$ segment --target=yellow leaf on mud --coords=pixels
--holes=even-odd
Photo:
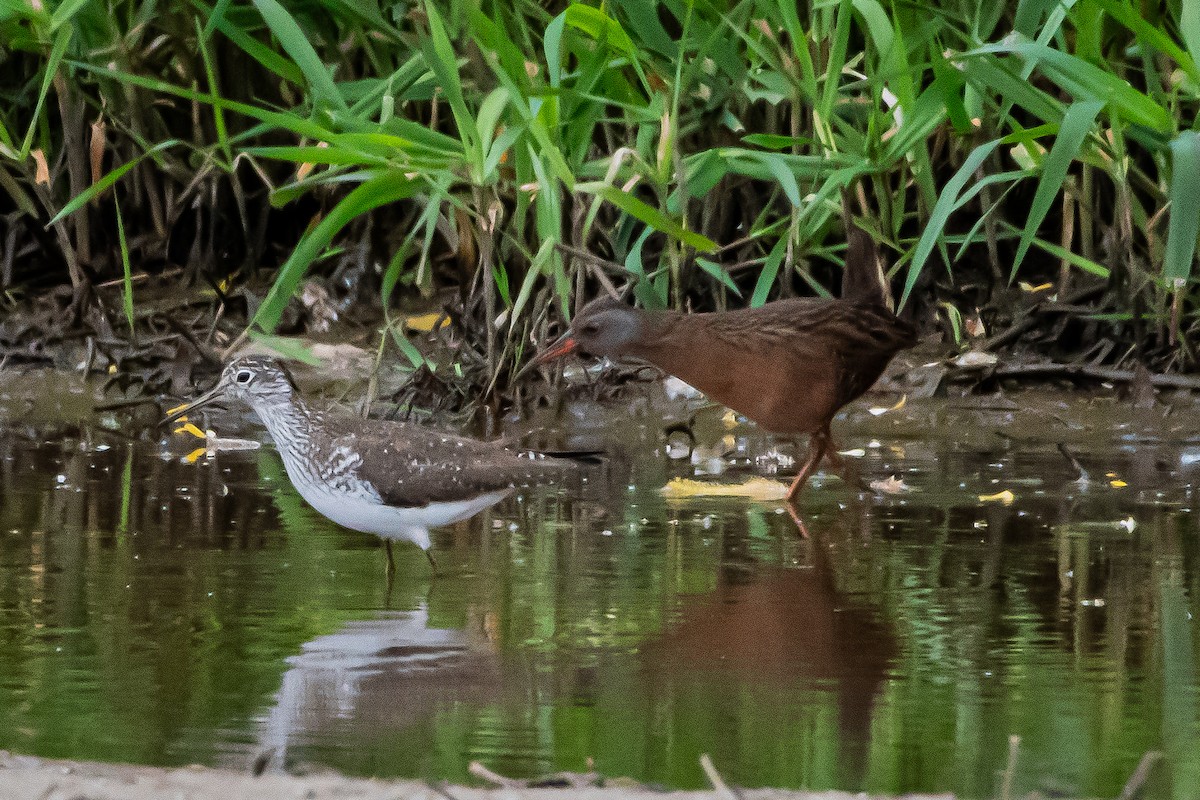
[[[742,497],[753,500],[768,501],[778,501],[786,498],[789,487],[785,484],[762,477],[752,477],[739,484],[731,484],[699,481],[675,477],[659,490],[665,498],[679,500],[702,496],[709,497]]]
[[[891,407],[870,407],[868,412],[874,416],[880,416],[891,411],[895,411],[903,408],[906,403],[906,393]]]
[[[1013,503],[1015,499],[1015,495],[1011,491],[1007,489],[997,493],[989,495],[978,495],[979,502],[999,502],[1008,505]]]
[[[441,312],[430,312],[430,313],[405,317],[405,327],[409,330],[424,333],[428,333],[434,330],[434,326],[445,327],[450,324],[450,319]]]
[[[1037,285],[1033,285],[1025,281],[1020,281],[1018,285],[1024,291],[1028,293],[1035,293],[1048,290],[1053,288],[1053,284],[1048,282]]]
[[[1110,480],[1110,485],[1115,488],[1122,488],[1127,486],[1127,482],[1119,479]]]

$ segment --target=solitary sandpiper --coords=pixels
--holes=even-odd
[[[171,412],[172,419],[205,405],[224,400],[241,400],[252,408],[274,440],[293,486],[316,511],[342,526],[384,538],[389,573],[394,570],[390,540],[406,540],[421,547],[436,572],[429,529],[466,519],[501,500],[518,486],[559,474],[571,463],[537,454],[521,454],[493,443],[425,429],[412,424],[339,415],[316,410],[303,400],[288,370],[276,359],[264,356],[244,356],[227,365],[214,389]]]

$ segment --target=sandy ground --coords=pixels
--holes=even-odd
[[[435,787],[416,781],[388,781],[345,777],[335,774],[301,777],[271,773],[256,777],[244,773],[200,767],[169,769],[132,765],[43,759],[0,752],[0,800],[520,800],[525,797],[540,800],[762,800],[872,800],[867,795],[838,792],[809,792],[769,789],[735,790],[724,787],[718,790],[662,793],[638,788],[497,788],[491,789],[456,786]],[[952,796],[907,795],[908,800],[932,799],[947,800]]]

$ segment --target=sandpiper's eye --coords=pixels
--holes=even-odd
[[[245,384],[249,383],[252,377],[252,374],[250,370],[240,370],[237,374],[235,379],[238,384]]]

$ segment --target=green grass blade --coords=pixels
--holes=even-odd
[[[266,298],[256,313],[250,324],[270,333],[278,323],[284,308],[303,278],[309,266],[330,243],[335,235],[355,217],[386,204],[413,196],[417,190],[416,183],[393,171],[385,171],[374,175],[352,191],[310,231],[306,233],[280,270]]]
[[[697,258],[696,263],[706,273],[715,278],[738,296],[741,297],[741,292],[726,269],[720,265],[708,259],[702,258]]]
[[[799,186],[793,173],[784,158],[776,154],[762,153],[757,155],[757,159],[767,167],[780,185],[790,203],[797,207],[801,205],[801,198]]]
[[[578,184],[577,189],[600,197],[625,212],[655,229],[673,237],[701,252],[711,252],[717,248],[716,243],[701,234],[688,230],[659,210],[614,186],[602,183]]]
[[[248,333],[250,339],[272,350],[276,353],[285,358],[316,366],[322,364],[321,359],[314,354],[311,347],[300,340],[293,337],[268,334],[251,329]]]
[[[1039,70],[1078,100],[1103,100],[1111,113],[1119,114],[1128,121],[1145,126],[1159,132],[1171,130],[1174,124],[1169,112],[1151,98],[1135,89],[1125,80],[1077,57],[1045,45],[1028,42],[989,45],[978,48],[971,54],[1012,53],[1026,60],[1035,60]]]
[[[118,197],[115,193],[113,197],[117,229],[119,250],[121,257],[123,272],[122,288],[123,292],[123,308],[125,317],[129,326],[131,336],[135,335],[135,321],[131,265],[125,231],[123,218]]]
[[[88,5],[88,0],[66,0],[55,8],[51,15],[50,30],[52,32],[56,31],[69,22],[82,10]]]
[[[305,82],[304,74],[297,65],[256,39],[248,33],[232,24],[221,12],[222,7],[228,5],[228,0],[223,0],[210,12],[206,29],[215,28],[237,45],[266,69],[297,86],[303,86]],[[197,2],[196,7],[202,11],[208,10],[204,4]]]
[[[155,155],[181,143],[172,139],[159,143],[136,158],[116,168],[105,175],[101,179],[72,199],[51,219],[48,225],[52,225],[69,215],[109,188],[144,159]]]
[[[1130,29],[1136,35],[1138,42],[1158,50],[1172,58],[1194,83],[1200,83],[1200,74],[1195,59],[1197,52],[1193,46],[1200,46],[1200,2],[1187,0],[1182,4],[1181,33],[1190,55],[1160,28],[1152,24],[1142,16],[1139,10],[1131,6],[1127,0],[1092,0],[1110,16]],[[1188,19],[1189,12],[1194,18]],[[1189,31],[1189,22],[1192,27]]]
[[[765,303],[774,284],[787,251],[788,236],[781,236],[767,257],[760,272],[751,298],[750,305],[755,308],[760,307]]]
[[[233,101],[210,94],[179,87],[158,79],[146,77],[120,70],[114,70],[84,62],[68,61],[72,66],[130,84],[195,101],[219,106],[227,110],[232,110],[275,127],[290,131],[296,135],[325,140],[332,134],[329,130],[316,122],[289,112],[270,111],[250,104]]]
[[[199,19],[195,19],[195,27],[197,34],[197,46],[201,54],[205,70],[205,75],[210,93],[217,96],[219,89],[216,71]],[[218,143],[227,163],[233,160],[223,108],[214,105],[212,109],[214,125]]]
[[[904,306],[929,256],[932,252],[948,221],[951,214],[957,207],[958,196],[975,171],[1000,144],[1000,140],[994,140],[978,146],[969,155],[959,169],[945,185],[931,213],[913,253],[913,257],[908,266],[903,292],[899,304],[900,308]]]
[[[475,131],[475,121],[466,104],[456,56],[445,28],[445,23],[433,3],[425,2],[430,31],[430,39],[423,46],[427,64],[435,76],[443,95],[449,103],[468,159],[477,171],[481,171],[484,158],[479,140]]]
[[[1068,108],[1052,148],[1044,160],[1042,172],[1022,235],[1010,271],[1010,281],[1014,278],[1042,222],[1059,196],[1070,165],[1078,155],[1087,136],[1094,126],[1096,118],[1104,106],[1104,102],[1096,100],[1077,103]]]
[[[323,103],[336,109],[346,109],[346,103],[337,88],[330,72],[292,15],[276,0],[252,0],[277,40],[304,75],[316,102]]]
[[[1171,141],[1172,167],[1170,190],[1170,214],[1166,250],[1162,276],[1170,283],[1185,281],[1190,275],[1194,266],[1197,238],[1200,233],[1200,132],[1188,131],[1181,134]]]
[[[1110,277],[1110,271],[1107,267],[1054,243],[1043,240],[1035,237],[1032,241],[1032,245],[1054,257],[1076,268],[1106,280]],[[1004,223],[1003,227],[1007,234],[1015,235],[1019,234],[1020,230],[1008,223]]]
[[[62,61],[66,49],[70,42],[72,30],[69,26],[61,29],[55,37],[53,45],[45,66],[41,85],[32,117],[17,160],[24,161],[28,156],[32,146],[32,142],[39,123],[43,116],[42,111],[55,75]]]
[[[1179,23],[1181,34],[1188,51],[1194,63],[1200,59],[1200,0],[1182,0]]]

